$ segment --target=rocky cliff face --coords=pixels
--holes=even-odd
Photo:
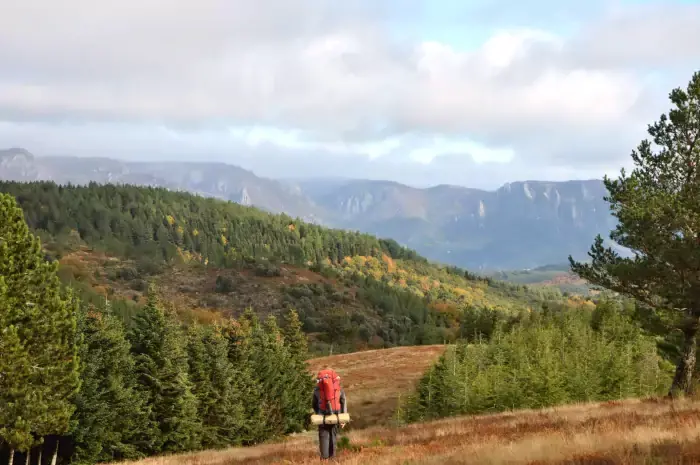
[[[583,259],[596,234],[606,236],[615,223],[603,198],[606,192],[600,180],[556,182],[525,181],[509,183],[494,191],[490,191],[443,185],[427,189],[420,189],[388,181],[348,180],[313,180],[286,182],[263,178],[239,167],[220,163],[138,163],[99,158],[55,157],[39,158],[23,149],[0,150],[0,179],[25,181],[44,180],[82,184],[92,181],[160,186],[177,190],[183,190],[254,206],[273,212],[282,212],[318,223],[367,232],[394,239],[433,259],[474,269],[519,269],[564,262],[569,254]]]
[[[434,259],[462,265],[474,269],[526,268],[564,261],[569,254],[583,259],[596,234],[607,234],[615,224],[603,199],[606,191],[600,180],[585,181],[549,182],[532,181],[509,183],[494,192],[453,186],[439,186],[428,189],[417,189],[391,183],[360,181],[347,183],[335,191],[315,199],[319,205],[337,214],[336,222],[345,227],[350,227],[393,238],[414,248]]]

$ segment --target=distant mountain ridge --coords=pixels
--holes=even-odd
[[[563,262],[569,254],[583,258],[597,233],[606,235],[616,224],[603,197],[607,192],[601,180],[558,182],[528,181],[509,183],[494,191],[489,191],[444,185],[426,189],[418,189],[391,182],[359,181],[347,183],[335,191],[316,199],[319,205],[340,215],[335,221],[342,226],[390,237],[436,260],[463,265],[473,269],[522,269]]]
[[[36,157],[24,148],[0,150],[0,179],[19,181],[49,180],[61,183],[86,184],[90,182],[147,185],[165,187],[174,190],[184,190],[201,195],[228,200],[247,205],[252,205],[274,213],[286,213],[312,222],[321,211],[298,188],[270,179],[258,177],[252,172],[236,166],[223,163],[173,162],[162,163],[150,162],[134,162],[103,158],[61,157]]]
[[[114,183],[160,186],[175,190],[183,190],[254,206],[276,213],[285,213],[314,223],[366,232],[394,239],[433,260],[454,264],[475,270],[525,269],[564,261],[569,254],[584,259],[596,233],[606,236],[615,223],[603,196],[607,193],[601,180],[567,181],[563,182],[525,181],[508,183],[493,191],[446,185],[421,189],[390,181],[338,179],[275,180],[256,176],[253,172],[229,164],[201,162],[130,162],[104,158],[54,157],[36,157],[22,147],[0,151],[0,179],[20,181],[51,180],[61,184]]]

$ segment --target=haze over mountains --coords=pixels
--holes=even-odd
[[[0,179],[21,181],[52,180],[58,183],[84,184],[89,182],[151,185],[192,192],[254,206],[276,213],[282,212],[324,225],[357,230],[395,239],[433,260],[459,265],[473,270],[518,269],[564,262],[569,254],[583,259],[596,234],[606,235],[615,223],[603,198],[606,192],[601,180],[555,182],[529,181],[508,183],[494,191],[444,185],[421,189],[389,181],[333,179],[275,180],[260,177],[240,167],[219,163],[177,162],[128,162],[105,158],[59,157],[36,157],[22,147],[0,151]]]

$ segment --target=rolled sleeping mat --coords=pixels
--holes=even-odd
[[[312,414],[311,417],[311,423],[316,426],[326,424],[350,423],[350,413],[341,413],[339,414],[328,414],[330,415]]]

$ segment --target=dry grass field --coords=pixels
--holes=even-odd
[[[437,465],[442,464],[525,464],[532,465],[573,464],[608,465],[656,464],[700,464],[700,401],[631,401],[565,406],[547,409],[458,418],[402,427],[375,427],[346,433],[350,443],[339,455],[336,462],[349,465],[370,464],[382,465],[397,464]],[[238,448],[177,456],[154,458],[141,461],[137,465],[313,464],[319,461],[316,451],[316,440],[313,434],[305,434],[278,443],[243,449]]]
[[[347,396],[349,409],[353,420],[351,424],[353,429],[388,424],[396,408],[399,396],[412,391],[415,384],[425,371],[446,349],[443,345],[400,347],[381,350],[373,350],[319,358],[308,361],[313,374],[327,365],[337,370],[341,377],[341,382]]]

